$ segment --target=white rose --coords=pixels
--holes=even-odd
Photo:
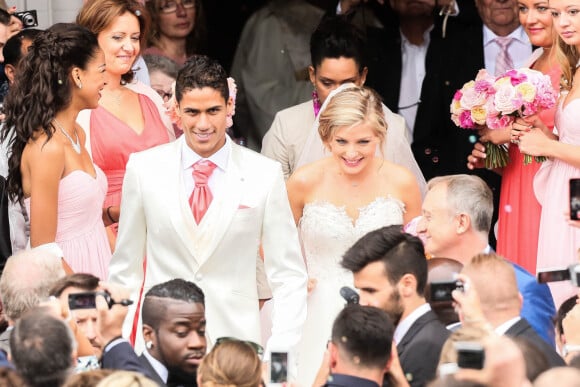
[[[502,83],[496,91],[494,99],[495,110],[499,112],[504,115],[512,114],[519,106],[514,106],[514,101],[517,95],[516,90],[510,83]]]

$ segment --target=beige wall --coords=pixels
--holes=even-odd
[[[73,22],[79,9],[82,5],[82,0],[7,0],[7,4],[10,6],[15,5],[18,11],[29,10],[35,9],[38,13],[39,24],[39,28],[46,28],[55,23],[60,22]]]

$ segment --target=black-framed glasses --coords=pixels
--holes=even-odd
[[[181,0],[177,1],[173,0],[169,0],[162,2],[159,8],[159,10],[163,13],[172,13],[176,11],[177,10],[177,6],[180,5],[185,9],[189,9],[194,8],[196,4],[196,0]]]
[[[262,360],[264,352],[264,348],[260,345],[256,343],[251,341],[241,340],[234,337],[221,337],[216,340],[215,345],[216,347],[220,344],[225,342],[229,342],[233,341],[242,342],[248,345],[255,351],[258,356],[260,360]]]

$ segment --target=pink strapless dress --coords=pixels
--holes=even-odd
[[[553,159],[543,163],[536,175],[534,181],[534,191],[542,207],[539,232],[537,271],[558,268],[563,268],[578,262],[578,250],[580,246],[580,229],[568,225],[565,214],[569,209],[569,178],[580,178],[580,169],[577,168],[558,159]],[[563,143],[580,146],[580,103],[580,98],[575,99],[567,102],[566,106],[563,105],[566,96],[564,92],[561,97],[556,115],[555,122],[559,135],[559,141]],[[557,307],[568,297],[577,294],[578,290],[568,281],[549,283]]]
[[[63,251],[65,260],[74,272],[93,274],[103,280],[108,279],[108,267],[111,257],[111,252],[105,228],[102,219],[103,202],[107,191],[107,180],[103,172],[95,165],[96,178],[81,170],[75,170],[60,180],[58,196],[58,210],[57,229],[55,241]],[[26,198],[25,203],[28,213],[30,213],[30,198]]]

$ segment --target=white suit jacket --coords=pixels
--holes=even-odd
[[[116,249],[109,267],[110,280],[128,286],[136,302],[143,278],[142,259],[147,254],[147,266],[143,295],[153,285],[175,278],[182,278],[196,283],[204,291],[207,323],[207,335],[210,346],[218,337],[231,336],[260,343],[260,324],[256,278],[256,258],[261,241],[264,250],[266,274],[273,294],[274,304],[272,336],[267,346],[274,348],[290,348],[297,344],[306,315],[307,279],[305,266],[301,256],[297,232],[289,204],[280,165],[248,149],[233,144],[224,179],[225,192],[213,192],[214,200],[199,225],[195,223],[182,182],[181,146],[184,141],[183,136],[177,141],[131,155],[126,169],[121,206],[121,216]],[[125,322],[124,335],[128,335],[133,321],[135,303]]]

